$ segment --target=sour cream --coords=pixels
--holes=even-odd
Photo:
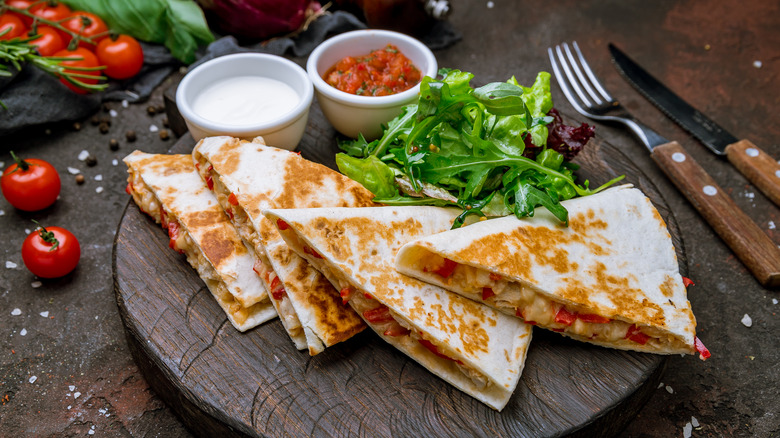
[[[203,89],[195,98],[192,106],[193,112],[210,121],[224,125],[241,126],[254,125],[275,120],[283,116],[295,108],[300,101],[300,97],[292,87],[278,80],[257,76],[237,76],[220,80]]]

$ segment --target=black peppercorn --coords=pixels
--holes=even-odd
[[[99,131],[103,134],[104,134],[108,133],[109,129],[109,127],[108,123],[102,122],[101,122],[99,126]]]
[[[85,177],[81,174],[77,174],[75,177],[75,179],[76,183],[80,185],[84,183],[85,181]]]
[[[119,142],[115,138],[111,138],[109,142],[109,146],[110,150],[115,151],[117,151],[119,148]]]
[[[85,159],[85,164],[90,167],[95,167],[93,166],[97,165],[97,160],[94,156],[90,155]]]
[[[128,130],[125,134],[127,141],[132,142],[133,142],[137,139],[135,131],[131,130]]]
[[[159,136],[161,140],[167,141],[170,137],[169,132],[166,130],[164,129],[159,132]]]

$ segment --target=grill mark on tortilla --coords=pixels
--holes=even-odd
[[[333,170],[323,165],[309,161],[297,155],[293,155],[289,159],[285,160],[284,173],[296,177],[286,179],[283,186],[275,199],[274,208],[301,208],[303,203],[308,208],[325,207],[357,207],[374,205],[372,201],[374,196],[360,184]],[[323,187],[327,187],[326,181],[330,181],[334,186],[333,191],[341,196],[334,197],[329,193],[322,193]]]
[[[219,268],[222,262],[230,259],[237,250],[243,246],[226,238],[225,234],[216,229],[210,229],[201,236],[201,246],[205,254],[216,268]]]

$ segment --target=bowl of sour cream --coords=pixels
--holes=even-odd
[[[209,136],[226,135],[246,139],[262,136],[267,145],[290,150],[295,149],[300,141],[307,125],[309,111],[313,97],[313,87],[306,71],[295,63],[280,56],[257,53],[241,53],[222,56],[208,61],[187,72],[176,90],[176,104],[190,132],[196,141]]]

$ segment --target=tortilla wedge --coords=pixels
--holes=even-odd
[[[518,382],[523,368],[531,336],[531,327],[517,319],[443,289],[398,273],[393,266],[396,251],[409,240],[450,229],[459,211],[434,207],[370,207],[364,208],[267,209],[266,216],[274,221],[290,247],[323,273],[340,291],[342,296],[380,337],[435,374],[464,392],[499,411],[506,405]]]
[[[400,272],[442,287],[511,315],[525,318],[526,322],[559,332],[574,339],[611,348],[666,354],[699,354],[703,360],[710,355],[695,335],[696,323],[679,270],[676,254],[665,223],[648,198],[638,189],[625,185],[596,194],[561,202],[569,212],[569,226],[562,225],[547,210],[537,209],[532,217],[521,220],[513,216],[479,222],[466,227],[427,237],[406,244],[397,254],[396,267]]]
[[[373,195],[359,184],[324,166],[304,159],[296,153],[266,146],[260,137],[248,142],[229,137],[210,137],[200,141],[194,148],[193,159],[202,177],[209,185],[244,239],[251,243],[259,261],[255,268],[262,279],[286,330],[298,349],[307,349],[312,356],[321,352],[324,348],[347,339],[363,330],[366,325],[350,308],[342,306],[338,293],[326,279],[305,260],[289,250],[273,224],[262,215],[262,209],[328,206],[349,206],[358,207],[372,205]]]
[[[155,155],[136,151],[124,158],[129,173],[127,190],[141,210],[163,225],[171,238],[171,247],[185,254],[189,263],[196,270],[235,328],[242,332],[278,316],[270,302],[252,301],[264,288],[252,269],[256,261],[254,254],[247,248],[216,199],[196,172],[190,155]]]

